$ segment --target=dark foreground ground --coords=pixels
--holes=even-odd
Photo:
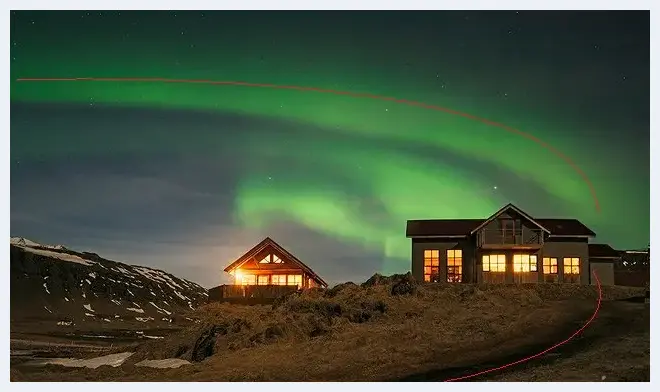
[[[427,290],[413,299],[386,296],[387,311],[367,322],[349,322],[339,318],[325,334],[301,335],[297,329],[299,317],[285,320],[289,328],[280,340],[255,342],[254,333],[259,328],[255,321],[249,332],[249,344],[236,344],[242,335],[236,335],[227,347],[200,361],[175,369],[152,369],[133,366],[140,359],[173,357],[184,338],[178,335],[147,345],[129,346],[125,349],[94,342],[76,343],[79,347],[30,347],[30,341],[12,341],[13,349],[32,350],[31,356],[98,356],[105,352],[134,351],[136,355],[117,368],[105,366],[96,369],[77,369],[50,365],[43,367],[27,366],[25,356],[12,356],[12,381],[443,381],[486,371],[536,354],[568,338],[590,318],[596,305],[595,298],[544,300],[541,292],[538,301],[528,302],[529,292],[513,297],[498,288],[499,298],[487,291],[478,291],[470,297],[454,288]],[[466,381],[650,381],[650,336],[649,305],[639,298],[604,300],[597,318],[577,337],[542,356],[520,364],[466,379]],[[272,328],[273,310],[258,307],[230,308],[215,305],[202,311],[211,314],[233,312],[232,317],[245,320],[268,319]],[[447,305],[443,308],[428,305],[438,301],[441,296]],[[368,296],[381,295],[379,289],[367,289]]]

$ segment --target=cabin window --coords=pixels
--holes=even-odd
[[[271,278],[271,284],[274,285],[286,285],[287,283],[287,276],[285,275],[272,275]]]
[[[269,283],[269,276],[267,275],[258,275],[257,279],[258,285],[268,285]]]
[[[546,274],[557,274],[558,272],[558,262],[557,258],[543,258],[543,273]]]
[[[535,272],[537,271],[537,255],[521,254],[513,254],[513,267],[514,273]]]
[[[268,263],[278,263],[276,264],[283,263],[283,262],[278,256],[271,254],[270,254],[265,257],[258,263],[262,263],[264,264]]]
[[[502,254],[498,255],[482,255],[482,270],[485,272],[506,272],[506,255]]]
[[[302,275],[288,275],[287,278],[287,285],[291,286],[296,285],[298,286],[298,288],[302,287]]]
[[[256,283],[256,276],[254,275],[243,275],[241,278],[241,284],[244,285],[255,285]]]
[[[438,280],[439,270],[439,250],[432,250],[428,249],[424,251],[424,282],[434,282]]]
[[[458,283],[462,281],[462,252],[461,248],[456,250],[447,250],[447,282],[456,282]]]
[[[578,258],[565,258],[563,259],[564,267],[564,275],[579,275],[580,273],[580,259]]]

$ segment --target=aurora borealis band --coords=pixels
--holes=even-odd
[[[406,219],[485,217],[510,201],[536,217],[577,217],[598,233],[597,240],[622,248],[643,247],[649,242],[649,70],[648,13],[530,12],[320,13],[302,12],[12,12],[11,39],[11,234],[86,248],[136,264],[154,265],[208,286],[217,284],[220,268],[268,234],[330,281],[361,280],[375,272],[390,273],[409,270],[410,245],[404,234]],[[449,113],[396,102],[298,90],[248,86],[128,81],[16,81],[20,78],[157,78],[237,81],[318,88],[388,96],[443,107],[501,123],[542,140],[571,159],[592,183],[601,209],[597,211],[590,188],[573,166],[533,141],[491,125]]]

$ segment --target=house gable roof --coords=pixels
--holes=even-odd
[[[511,209],[527,219],[545,232],[552,236],[579,237],[594,237],[595,233],[577,219],[555,219],[557,218],[545,219],[533,218],[512,204],[509,203],[488,218],[484,219],[454,219],[408,220],[406,228],[406,237],[412,238],[435,237],[441,238],[464,237],[471,235],[501,214],[509,209]]]
[[[596,235],[593,231],[577,219],[558,219],[554,218],[550,219],[543,218],[535,220],[547,228],[552,236],[578,236],[595,237]]]
[[[267,237],[252,248],[224,269],[225,272],[229,272],[238,268],[267,248],[271,248],[282,255],[290,261],[299,267],[319,283],[323,286],[327,287],[327,283],[309,267],[292,254],[282,247],[269,237]]]
[[[429,236],[436,237],[463,237],[468,235],[472,229],[482,223],[485,219],[438,219],[434,220],[407,220],[406,235],[408,237],[425,237]]]
[[[478,226],[471,231],[470,234],[474,234],[474,233],[482,228],[502,214],[507,211],[512,210],[523,217],[530,222],[550,235],[550,231],[537,222],[536,220],[526,213],[517,207],[510,203],[501,208]]]

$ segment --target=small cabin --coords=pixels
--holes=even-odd
[[[232,276],[232,284],[219,286],[209,291],[210,299],[222,300],[230,298],[246,298],[261,299],[267,301],[296,290],[315,288],[327,288],[327,283],[309,267],[296,257],[273,240],[267,237],[223,270]]]

